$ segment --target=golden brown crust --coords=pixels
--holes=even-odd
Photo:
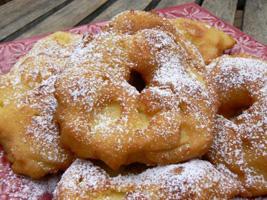
[[[186,60],[187,51],[175,41],[175,37],[169,33],[154,29],[140,30],[132,35],[109,33],[104,33],[98,36],[85,48],[77,51],[77,55],[72,56],[76,60],[77,66],[65,71],[57,82],[56,87],[56,97],[59,103],[56,118],[61,126],[61,139],[65,146],[82,158],[93,158],[102,160],[114,169],[118,169],[121,165],[138,161],[153,165],[179,162],[203,155],[209,147],[212,139],[212,126],[215,109],[210,100],[210,95],[202,78]],[[146,82],[147,86],[143,91],[139,92],[127,82],[133,70],[141,74]]]
[[[162,17],[154,13],[142,11],[126,11],[121,13],[116,16],[108,23],[106,27],[104,27],[104,31],[114,32],[121,34],[128,34],[130,35],[135,33],[138,31],[148,29],[156,29],[161,30],[167,33],[171,33],[177,43],[183,47],[187,52],[186,58],[188,63],[192,63],[191,67],[199,72],[204,72],[205,68],[203,59],[196,47],[179,31],[177,29],[171,22],[170,20]]]
[[[214,59],[220,56],[224,53],[225,50],[230,49],[233,47],[236,42],[235,41],[232,37],[222,31],[221,31],[202,22],[197,21],[195,20],[184,18],[180,18],[176,19],[172,19],[170,20],[173,25],[179,30],[180,30],[182,34],[185,38],[189,40],[197,47],[204,59],[206,64],[208,64]]]
[[[209,68],[210,72],[208,77],[210,78],[218,95],[219,101],[221,105],[219,111],[223,116],[218,117],[216,124],[216,135],[211,148],[208,153],[208,157],[211,162],[217,165],[224,165],[230,170],[237,175],[239,180],[242,182],[244,189],[241,195],[247,197],[265,195],[267,194],[267,162],[266,158],[267,146],[266,122],[267,114],[267,63],[255,58],[248,57],[243,55],[242,57],[232,56],[224,56],[210,64]]]
[[[53,95],[54,89],[54,83],[56,79],[55,75],[63,71],[67,64],[67,60],[74,48],[81,40],[81,36],[67,33],[58,32],[47,37],[37,42],[29,53],[18,61],[9,74],[2,76],[0,82],[0,142],[3,146],[12,165],[13,170],[17,173],[27,175],[34,178],[39,178],[47,174],[56,172],[60,169],[65,169],[72,161],[72,155],[59,145],[59,133],[57,125],[53,122],[53,117],[57,104],[56,100]]]
[[[155,13],[146,12],[142,11],[126,11],[121,13],[112,19],[104,29],[104,31],[114,31],[119,33],[123,33],[132,34],[140,30],[147,29],[156,28],[165,31],[170,32],[176,36],[177,41],[183,42],[185,40],[189,41],[198,48],[206,64],[210,63],[214,59],[222,55],[224,51],[233,47],[236,42],[232,37],[222,31],[208,25],[208,24],[194,20],[185,18],[169,19],[161,17]],[[183,46],[192,52],[192,61],[196,60],[199,58],[194,56],[194,47],[188,42]],[[203,70],[201,67],[197,70]]]
[[[190,161],[186,163],[155,167],[155,168],[148,169],[138,174],[128,174],[112,176],[110,175],[98,166],[88,161],[82,160],[76,160],[63,175],[61,180],[58,184],[54,194],[56,200],[66,200],[75,199],[79,200],[83,199],[98,200],[110,199],[117,200],[131,200],[135,199],[152,200],[170,200],[174,199],[179,200],[188,200],[225,199],[230,199],[239,193],[239,183],[232,178],[220,172],[212,165],[208,161],[196,160]]]

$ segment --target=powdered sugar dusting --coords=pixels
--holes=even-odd
[[[51,94],[55,91],[54,84],[57,78],[51,75],[57,74],[62,72],[69,61],[68,58],[71,54],[71,65],[84,63],[86,59],[90,58],[94,62],[102,59],[106,56],[96,53],[91,57],[91,53],[85,48],[78,48],[76,53],[72,54],[73,49],[69,51],[63,49],[58,49],[56,43],[43,44],[39,42],[30,53],[19,61],[13,72],[9,73],[14,76],[9,80],[1,79],[4,84],[0,83],[0,89],[10,85],[18,91],[23,90],[20,85],[22,83],[34,89],[26,93],[26,98],[22,92],[15,92],[12,98],[22,100],[18,104],[19,108],[25,105],[40,111],[40,115],[33,117],[32,122],[33,126],[29,126],[27,132],[40,141],[41,147],[47,143],[51,144],[58,140],[58,136],[54,138],[54,134],[58,132],[57,128],[52,120],[54,112],[57,106],[56,100]],[[155,85],[150,87],[152,93],[163,98],[168,107],[179,105],[179,103],[169,102],[168,99],[180,94],[183,89],[190,95],[201,93],[200,97],[210,98],[204,89],[206,84],[194,84],[198,77],[193,74],[190,76],[183,70],[176,68],[169,71],[173,74],[178,73],[182,75],[170,81],[173,77],[163,70],[158,72],[154,79]],[[246,140],[251,140],[252,148],[255,152],[255,157],[266,156],[266,151],[260,151],[266,148],[266,139],[258,139],[266,135],[266,101],[263,102],[264,107],[258,106],[258,110],[251,114],[248,111],[238,118],[233,126],[235,130],[242,130],[243,135]],[[25,181],[20,192],[14,192],[12,198],[36,199],[42,192],[48,189],[39,182],[33,182],[30,179],[29,182]],[[247,81],[263,80],[264,86],[260,90],[256,90],[252,86],[250,90],[253,95],[255,91],[259,91],[255,95],[262,94],[266,98],[266,76],[262,77],[262,71],[259,75],[253,71],[245,70],[241,78],[236,79],[236,77],[229,81],[230,85],[241,85]],[[168,57],[162,56],[159,52],[157,62],[163,65],[174,66],[184,65],[182,57],[177,60],[173,59],[173,54]],[[81,78],[79,85],[84,87],[78,90],[74,90],[71,95],[75,102],[82,96],[90,96],[86,91],[86,86]],[[98,184],[109,185],[110,183],[106,183],[100,172],[92,170],[91,174],[98,174],[94,180],[90,178],[92,188]],[[149,194],[145,190],[127,193],[127,199],[145,198],[149,199]],[[116,181],[112,182],[116,185],[126,184],[127,188],[132,182],[139,183],[137,179],[130,176],[126,178],[118,177]],[[105,75],[112,77],[110,75],[120,78],[126,76],[128,70],[121,69],[120,74],[115,70],[110,69],[110,73]],[[146,184],[152,182],[158,173],[150,171],[145,176],[150,177]],[[198,117],[205,119],[204,114],[193,105],[193,109]],[[137,96],[137,91],[132,87],[126,87],[129,91],[130,96]],[[25,63],[34,58],[35,68],[29,68]],[[243,157],[238,150],[233,151],[235,156],[243,158],[237,164],[244,163]],[[51,161],[57,159],[54,155],[48,152],[48,160]],[[155,47],[159,49],[168,44],[168,41],[161,44],[157,44]],[[251,120],[250,115],[260,117],[256,122]],[[90,97],[87,101],[88,110],[92,108]],[[120,60],[113,59],[113,63],[117,62],[116,68],[121,65]],[[92,166],[90,164],[89,169],[86,167],[77,171],[90,171]],[[106,128],[108,123],[99,124],[100,128]],[[12,184],[7,184],[11,189],[14,185],[13,178],[10,178]],[[262,136],[251,134],[256,131],[263,133]],[[3,104],[4,106],[8,104],[10,99],[4,99]],[[186,97],[181,98],[181,102],[189,102]],[[78,127],[80,121],[78,117],[74,123]],[[189,175],[190,179],[189,182],[194,185],[192,181],[194,176]],[[40,56],[37,49],[44,49]],[[60,62],[53,59],[54,56],[60,58]],[[169,171],[159,170],[161,175]],[[254,184],[253,176],[248,184]],[[48,60],[44,67],[43,60]],[[34,99],[36,94],[42,96]],[[249,175],[255,173],[248,170]],[[186,177],[182,177],[179,181],[186,179]],[[165,86],[158,87],[158,83]],[[197,172],[197,169],[188,167]],[[106,65],[102,68],[107,68],[110,66]],[[97,176],[101,177],[99,183]],[[123,191],[123,186],[118,190]],[[24,76],[18,76],[15,74],[21,74]],[[179,188],[183,192],[187,190]],[[198,174],[191,173],[197,177]],[[93,90],[93,94],[98,93]],[[36,101],[40,99],[40,104]],[[262,177],[260,177],[259,181],[262,181]],[[187,188],[183,184],[182,188]],[[30,184],[29,188],[25,186]],[[201,192],[196,189],[197,193]],[[94,46],[91,50],[95,50]],[[167,176],[168,180],[172,180]],[[75,185],[71,185],[70,189]],[[86,54],[90,55],[87,58]],[[211,102],[207,101],[208,105]],[[245,61],[243,63],[250,63]],[[39,79],[42,80],[40,84]]]
[[[88,44],[79,46],[70,58],[74,66],[64,71],[59,78],[56,85],[56,96],[59,103],[57,118],[62,127],[69,127],[61,134],[69,138],[70,131],[74,133],[71,137],[86,146],[89,159],[94,153],[94,158],[100,158],[110,165],[110,156],[116,157],[116,161],[112,161],[114,168],[126,163],[124,161],[135,162],[129,152],[135,152],[139,153],[145,151],[159,151],[173,148],[179,148],[181,144],[180,137],[183,125],[182,118],[189,113],[195,130],[194,135],[201,139],[203,151],[207,150],[209,142],[212,138],[211,121],[215,111],[211,101],[211,95],[206,86],[205,81],[201,82],[202,76],[196,72],[187,59],[189,53],[181,44],[176,42],[175,36],[157,29],[144,29],[132,35],[109,33],[104,32],[94,37]],[[131,71],[136,71],[140,73],[146,82],[146,87],[140,92],[127,82],[131,75]],[[117,110],[121,110],[115,119],[105,115],[105,109],[113,109],[109,107],[113,102],[117,103]],[[78,152],[67,138],[65,143],[74,153]],[[144,160],[137,160],[140,162],[159,163],[151,158]],[[166,158],[167,162],[177,162],[179,155],[177,157]],[[154,145],[155,141],[165,141],[160,145]],[[104,145],[93,146],[96,142]],[[186,161],[186,156],[180,155]],[[188,145],[193,149],[196,147]]]
[[[262,172],[261,173],[262,168],[267,161],[267,137],[266,132],[267,128],[267,101],[266,96],[267,76],[267,66],[266,62],[251,58],[247,58],[223,56],[209,66],[210,74],[214,80],[213,84],[220,90],[219,98],[229,95],[229,91],[236,89],[246,89],[252,97],[254,101],[250,108],[244,111],[239,115],[231,119],[231,121],[226,119],[222,116],[218,116],[216,123],[216,135],[210,151],[208,155],[211,161],[217,165],[224,165],[234,173],[236,173],[239,180],[241,180],[245,189],[244,193],[251,196],[250,191],[266,191],[267,187],[267,181]]]
[[[208,123],[206,125],[205,122],[209,122],[209,119],[206,112],[196,105],[196,99],[200,100],[203,107],[210,106],[211,112],[212,113],[213,106],[211,102],[211,93],[207,89],[207,83],[200,81],[201,75],[194,71],[194,69],[191,65],[191,63],[188,63],[186,59],[188,56],[186,51],[180,45],[175,45],[175,41],[170,37],[167,37],[167,33],[150,30],[150,31],[146,36],[151,46],[151,51],[156,52],[155,58],[157,63],[159,67],[155,72],[150,84],[151,85],[147,89],[157,93],[157,95],[162,95],[162,99],[161,104],[163,105],[168,104],[172,104],[173,109],[176,106],[180,107],[179,103],[184,103],[188,105],[188,110],[196,114],[196,119],[203,122],[202,124],[203,128],[208,128]],[[174,98],[166,98],[166,94],[169,94],[169,97],[173,96]],[[164,101],[165,98],[168,101]]]
[[[35,167],[31,169],[36,177],[43,176],[48,173],[53,173],[67,165],[71,160],[69,152],[62,148],[59,144],[59,130],[53,119],[55,111],[57,106],[57,102],[53,94],[55,90],[54,85],[58,75],[69,66],[69,58],[74,50],[82,41],[82,36],[66,33],[55,33],[48,37],[37,42],[29,53],[18,61],[9,73],[1,77],[0,84],[1,101],[4,107],[10,107],[9,109],[19,112],[20,116],[17,120],[20,128],[17,134],[12,129],[1,132],[1,141],[4,145],[6,141],[16,137],[20,137],[19,145],[14,141],[8,143],[7,150],[12,158],[14,163],[19,165],[18,159],[22,160],[26,163],[31,162]],[[27,167],[20,166],[16,168],[20,173],[32,176]],[[27,110],[28,116],[22,114],[23,110]],[[24,151],[24,153],[19,154],[20,151]],[[3,127],[5,123],[1,123]],[[37,175],[34,173],[38,171]],[[32,159],[31,161],[27,159]]]
[[[27,127],[26,131],[27,135],[26,137],[32,137],[33,144],[30,145],[32,152],[39,155],[45,160],[49,162],[65,162],[69,157],[68,153],[64,149],[59,146],[59,131],[57,126],[53,120],[55,111],[57,106],[57,102],[53,94],[55,90],[54,86],[57,76],[50,76],[47,80],[43,81],[43,83],[37,88],[28,92],[25,99],[21,106],[29,106],[33,109],[38,110],[38,115],[32,117],[32,121]]]
[[[262,96],[262,94],[259,94],[261,88],[266,87],[267,83],[267,63],[258,59],[250,58],[237,57],[233,57],[226,55],[224,55],[212,63],[207,67],[211,74],[214,85],[219,85],[221,92],[226,92],[233,88],[246,88],[252,96],[256,99],[258,99],[258,96]],[[219,70],[219,74],[217,71],[215,70]]]
[[[107,199],[113,193],[118,193],[122,195],[122,199],[126,199],[129,200],[142,198],[149,199],[157,197],[159,199],[183,199],[188,198],[195,199],[199,199],[203,198],[208,199],[214,199],[218,198],[223,199],[228,199],[234,195],[237,194],[239,185],[234,179],[227,177],[218,171],[208,162],[199,160],[193,160],[183,164],[163,166],[148,169],[140,174],[136,175],[132,174],[126,175],[119,175],[111,178],[104,170],[88,161],[80,160],[76,160],[68,170],[64,174],[55,191],[55,198],[70,199],[75,197],[84,198],[89,198],[95,195],[98,196],[107,194]]]

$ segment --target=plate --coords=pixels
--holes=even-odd
[[[226,53],[230,54],[237,53],[246,53],[267,60],[267,46],[258,42],[250,36],[242,32],[238,29],[229,24],[226,23],[210,13],[205,9],[194,3],[185,4],[155,11],[164,17],[171,18],[185,17],[187,18],[199,20],[217,28],[231,35],[237,42],[235,46]],[[28,178],[14,174],[10,168],[10,164],[7,160],[1,147],[0,148],[0,200],[15,199],[30,199],[47,200],[52,198],[52,191],[54,190],[56,183],[60,177],[52,177],[42,181],[34,181]],[[46,35],[41,35],[25,39],[2,43],[0,45],[0,74],[7,73],[16,61],[30,50],[35,42]],[[101,28],[107,23],[105,22],[85,25],[67,30],[67,31],[75,33],[86,34],[91,33],[95,34],[101,31]]]

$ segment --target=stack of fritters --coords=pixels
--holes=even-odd
[[[85,37],[69,33],[59,32],[39,41],[28,54],[19,60],[10,73],[1,77],[0,84],[0,142],[4,148],[15,172],[36,178],[67,169],[55,192],[55,199],[228,199],[238,195],[249,196],[265,195],[267,191],[267,155],[266,121],[267,107],[267,65],[265,61],[242,55],[218,57],[227,49],[232,47],[235,43],[231,37],[222,32],[203,23],[182,18],[169,20],[152,13],[137,11],[128,11],[118,15],[112,19],[99,35]],[[137,169],[137,163],[141,163],[147,166],[140,172],[131,173],[125,169],[125,165]],[[75,158],[92,159],[88,161],[78,159],[69,167]],[[100,159],[103,163],[94,162]]]

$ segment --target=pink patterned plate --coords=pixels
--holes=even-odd
[[[194,19],[205,22],[220,29],[233,37],[237,41],[236,45],[227,53],[246,53],[267,60],[267,46],[258,42],[250,36],[242,32],[236,28],[224,22],[201,7],[194,3],[190,3],[155,11],[161,15],[168,18],[173,18],[184,17]],[[13,173],[1,147],[0,148],[0,200],[30,199],[34,199],[44,200],[51,199],[52,195],[52,192],[59,177],[52,177],[42,181],[34,181],[25,177],[16,175]],[[28,52],[36,41],[43,37],[44,36],[37,36],[30,38],[13,41],[0,44],[0,74],[7,73],[17,60]],[[71,32],[84,34],[89,33],[98,33],[105,22],[91,24],[78,27],[68,30]]]

